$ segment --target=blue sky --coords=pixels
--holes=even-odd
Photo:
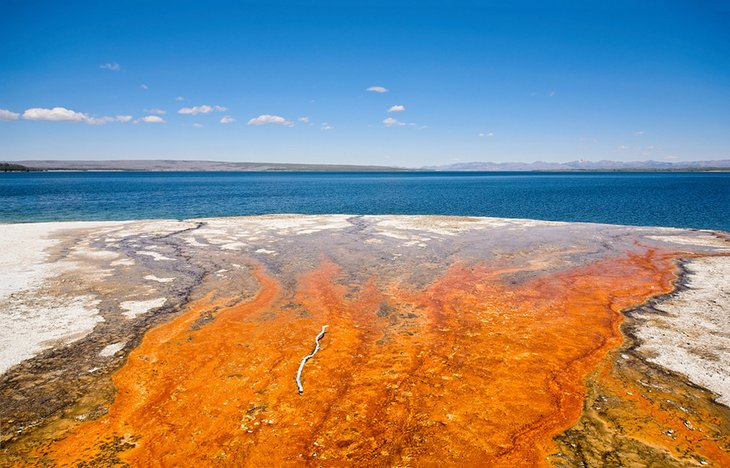
[[[526,1],[257,1],[67,1],[0,0],[0,159],[184,159],[371,164],[414,166],[470,161],[695,160],[730,158],[730,6],[727,2],[693,1],[530,2]]]

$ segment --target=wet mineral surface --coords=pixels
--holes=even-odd
[[[730,320],[730,242],[725,234],[701,231],[497,219],[420,216],[313,216],[283,215],[240,218],[94,223],[58,223],[2,226],[0,253],[0,299],[0,464],[10,466],[339,466],[352,464],[368,466],[730,466]],[[301,367],[301,393],[295,379]]]

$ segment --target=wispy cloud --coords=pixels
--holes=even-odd
[[[554,91],[550,91],[548,94],[549,97],[554,97],[556,94],[556,92]]]
[[[2,109],[0,109],[0,120],[6,121],[10,121],[17,120],[20,118],[20,114],[8,110]]]
[[[393,105],[386,111],[389,112],[401,112],[405,111],[405,106],[403,105]]]
[[[166,121],[162,118],[156,115],[150,115],[142,117],[138,120],[145,123],[165,123]]]
[[[403,126],[407,125],[407,124],[396,119],[391,117],[389,117],[383,120],[383,124],[387,127],[399,126]]]
[[[233,117],[229,116],[225,116],[221,118],[219,122],[222,124],[231,124],[235,122],[236,121]]]
[[[111,63],[107,63],[100,65],[100,68],[103,69],[115,72],[121,71],[121,67],[118,63],[114,62],[109,62]]]
[[[413,122],[403,122],[391,117],[388,117],[381,122],[387,127],[400,127],[402,126],[417,127],[418,130],[424,129],[429,127],[425,125],[420,126]]]
[[[331,130],[335,128],[329,124],[330,123],[324,122],[321,126],[321,130]]]
[[[149,89],[148,85],[146,84],[141,84],[140,86],[144,91],[145,89],[145,91]]]
[[[152,108],[150,109],[144,109],[144,112],[151,114],[162,115],[166,114],[166,111],[162,109],[156,108]]]
[[[278,115],[263,114],[249,120],[248,125],[258,126],[263,125],[272,124],[286,126],[290,127],[294,125],[292,122]]]
[[[310,118],[307,116],[302,116],[297,119],[298,121],[303,123],[308,124],[310,123]]]
[[[107,116],[103,116],[105,117],[89,117],[89,119],[85,121],[87,124],[92,125],[103,125],[107,123],[114,122],[115,118]]]
[[[202,128],[204,127],[203,124],[199,123],[192,123],[193,127],[198,128]]]
[[[186,99],[182,96],[177,96],[175,99],[175,101],[180,102],[184,101]]]
[[[655,146],[653,145],[649,145],[643,150],[642,155],[646,156],[651,155],[655,148]]]
[[[388,92],[388,89],[384,87],[380,86],[372,86],[368,88],[365,90],[372,92],[380,93],[384,93]]]
[[[490,131],[491,132],[481,132],[478,134],[480,138],[481,137],[488,137],[490,138],[494,136],[494,133]]]
[[[118,122],[126,123],[132,121],[132,116],[126,115],[119,115],[114,117],[107,116],[99,117],[87,117],[84,122],[91,125],[103,125],[107,123]]]
[[[639,130],[635,132],[635,135],[640,136],[640,135],[644,135],[645,134],[645,130]]]
[[[626,145],[620,145],[616,148],[620,151],[624,151],[630,149],[630,147]]]
[[[227,108],[222,106],[216,105],[213,106],[209,105],[201,105],[199,106],[185,107],[178,110],[178,113],[181,114],[190,115],[205,114],[213,112],[224,112],[228,110]]]

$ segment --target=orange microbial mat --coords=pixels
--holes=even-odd
[[[341,466],[345,465],[434,466],[449,464],[472,466],[539,466],[549,464],[549,455],[557,449],[553,438],[576,423],[581,415],[589,373],[626,396],[610,371],[609,351],[622,344],[621,311],[672,290],[675,273],[675,253],[638,247],[633,252],[554,272],[502,264],[454,262],[439,278],[419,290],[377,277],[352,278],[329,259],[299,277],[288,291],[261,265],[253,271],[261,287],[254,298],[232,305],[224,292],[214,290],[191,303],[181,316],[148,332],[113,379],[118,392],[106,416],[78,425],[56,441],[37,448],[37,457],[60,465],[129,463],[134,466],[263,466],[282,465]],[[702,441],[702,432],[686,431],[679,440],[663,440],[668,447],[686,445],[717,464],[730,463],[727,451]],[[298,393],[295,378],[301,359],[313,351],[315,336],[327,325],[318,353],[305,364],[302,375],[303,393]],[[638,403],[634,410],[648,417],[672,417]]]

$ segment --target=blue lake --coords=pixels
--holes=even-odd
[[[0,173],[0,222],[28,222],[66,220],[126,220],[131,219],[211,217],[276,213],[421,214],[464,215],[715,229],[730,231],[730,173],[301,173],[121,172],[49,172],[45,173]]]

